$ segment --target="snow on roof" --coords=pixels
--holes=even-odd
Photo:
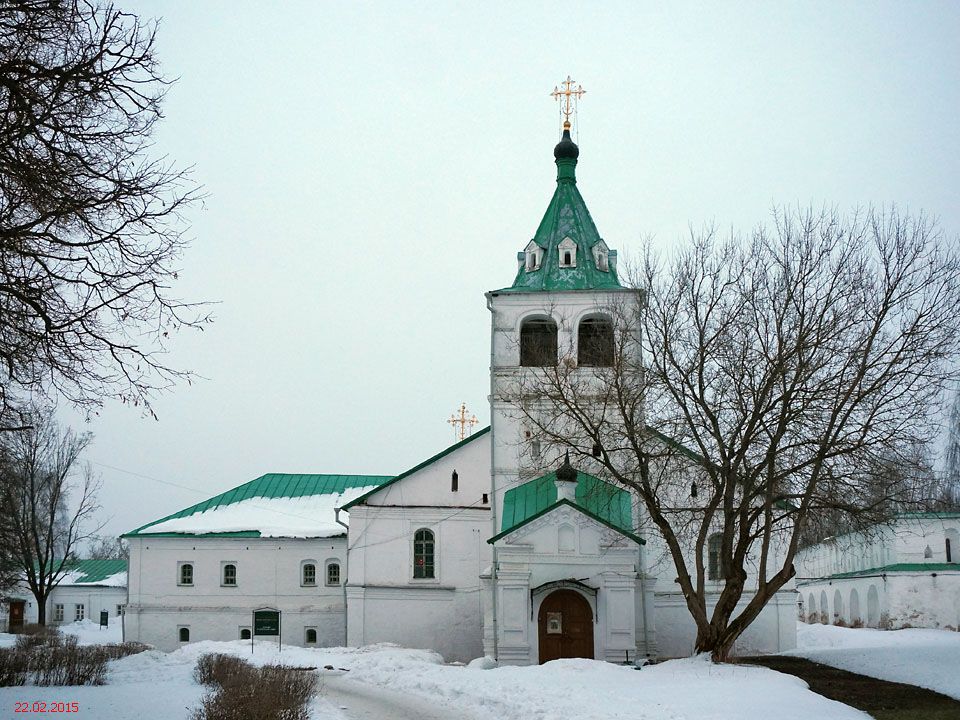
[[[303,488],[297,496],[253,496],[220,504],[207,501],[202,508],[191,508],[138,529],[129,535],[176,534],[200,535],[214,533],[247,533],[262,537],[330,537],[345,534],[345,528],[336,521],[336,509],[374,488],[389,477],[367,476],[367,484],[350,487],[329,487]],[[340,519],[345,522],[348,516],[343,512]],[[321,491],[314,494],[310,489]]]
[[[87,560],[75,560],[69,565],[69,569],[60,580],[59,585],[127,587],[127,561],[123,559]]]

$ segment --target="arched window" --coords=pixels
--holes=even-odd
[[[578,333],[578,365],[585,366],[608,367],[613,366],[614,354],[614,336],[612,323],[607,318],[587,318],[580,322]]]
[[[179,584],[187,586],[193,585],[193,565],[189,563],[181,563],[179,567]]]
[[[576,267],[576,252],[577,248],[576,243],[568,237],[559,243],[558,250],[560,257],[559,267],[564,268],[572,268]]]
[[[240,640],[247,640],[251,639],[251,630],[248,628],[242,628],[240,632]]]
[[[525,321],[521,327],[520,336],[520,365],[527,367],[536,367],[557,366],[557,325],[553,320],[540,318]]]
[[[329,586],[333,586],[340,585],[340,564],[337,562],[329,562],[326,567],[326,584]]]
[[[708,561],[707,565],[708,579],[714,581],[722,579],[723,563],[721,557],[722,533],[715,533],[708,538]]]
[[[316,564],[312,562],[306,562],[302,564],[302,586],[312,586],[316,585]]]
[[[435,543],[434,533],[427,529],[420,529],[415,532],[414,539],[414,578],[422,579],[435,577]]]
[[[317,630],[314,628],[306,628],[305,633],[305,642],[308,644],[317,644]]]
[[[951,528],[945,532],[945,563],[958,563],[957,553],[960,548],[960,532]]]
[[[222,585],[227,586],[237,586],[237,568],[235,564],[229,563],[222,566]]]
[[[459,483],[458,485],[459,476],[455,468],[451,475],[451,492],[457,492],[459,488]]]
[[[179,627],[179,642],[190,642],[190,632],[189,628],[185,627]]]

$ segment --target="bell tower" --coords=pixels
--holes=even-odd
[[[499,532],[505,491],[552,469],[558,459],[543,443],[529,421],[530,407],[537,404],[536,396],[526,390],[536,387],[535,374],[559,365],[573,370],[568,376],[589,382],[599,369],[612,365],[616,342],[627,329],[620,326],[639,302],[639,292],[621,285],[617,272],[617,254],[602,238],[579,191],[576,174],[580,150],[570,135],[576,100],[586,92],[569,78],[550,94],[562,103],[563,124],[560,140],[553,152],[557,170],[556,187],[545,213],[532,238],[518,251],[515,278],[510,286],[485,293],[491,316],[491,486],[493,535]]]

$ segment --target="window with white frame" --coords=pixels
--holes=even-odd
[[[329,586],[335,586],[340,585],[340,564],[337,562],[329,562],[326,567],[326,584]]]
[[[85,617],[85,604],[79,603],[75,605],[75,621],[82,621]]]
[[[57,622],[62,622],[64,619],[64,605],[59,603],[54,605],[54,615],[53,619]]]
[[[435,578],[435,537],[432,531],[422,527],[414,533],[414,544],[413,555],[414,559],[413,574],[414,579],[430,579]]]
[[[178,565],[178,572],[177,581],[179,586],[193,586],[194,571],[193,564],[189,562],[180,562]]]
[[[708,539],[708,556],[707,568],[708,580],[715,581],[722,579],[723,576],[724,564],[722,560],[722,533],[714,533]]]
[[[116,613],[118,616],[122,616],[124,614],[125,606],[124,604],[117,604],[116,607]]]
[[[601,240],[593,246],[593,251],[596,268],[602,272],[609,272],[609,251],[604,241]]]
[[[311,560],[302,562],[301,567],[301,586],[316,586],[316,562]]]
[[[234,563],[224,563],[222,566],[222,585],[228,587],[235,587],[237,584],[237,565]]]
[[[577,245],[571,238],[567,237],[558,244],[559,258],[559,267],[564,268],[576,268],[576,262]]]
[[[525,268],[528,273],[539,269],[542,261],[543,249],[532,240],[527,246],[525,250]]]

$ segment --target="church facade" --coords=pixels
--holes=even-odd
[[[249,639],[253,609],[281,609],[284,641],[300,645],[365,645],[382,641],[433,649],[450,661],[467,661],[485,654],[504,664],[535,664],[562,657],[587,657],[617,662],[689,655],[696,635],[662,540],[647,531],[640,505],[628,491],[582,471],[544,446],[516,406],[526,381],[537,369],[569,361],[595,370],[610,364],[614,346],[632,330],[617,320],[639,309],[643,297],[618,280],[616,252],[601,238],[576,184],[577,148],[566,129],[554,152],[558,186],[534,237],[518,252],[514,283],[485,295],[491,315],[490,425],[397,476],[269,475],[127,534],[131,544],[130,596],[125,617],[125,636],[169,650],[186,641]],[[738,642],[735,653],[773,653],[796,646],[796,592],[791,584],[778,593]]]

